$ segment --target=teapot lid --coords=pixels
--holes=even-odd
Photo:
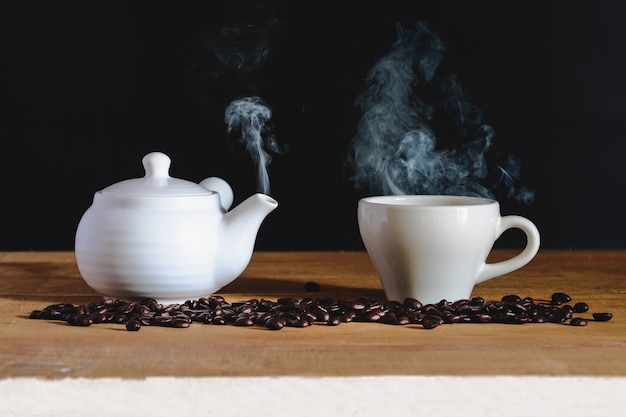
[[[101,192],[106,194],[110,194],[134,196],[176,196],[207,195],[215,193],[206,188],[193,182],[181,179],[173,178],[169,176],[169,171],[171,160],[168,156],[160,152],[153,152],[146,155],[142,160],[145,172],[145,177],[124,180],[104,188]]]

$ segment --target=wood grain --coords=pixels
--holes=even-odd
[[[61,322],[28,319],[29,312],[59,302],[85,303],[100,299],[81,279],[72,252],[0,252],[0,377],[33,376],[49,378],[80,377],[110,377],[141,378],[151,376],[261,376],[462,375],[577,375],[626,376],[626,251],[558,251],[542,250],[530,264],[520,270],[475,286],[474,294],[496,300],[507,294],[545,298],[557,291],[567,292],[575,301],[587,301],[591,312],[607,311],[614,314],[613,321],[591,322],[585,327],[550,324],[454,324],[426,330],[416,325],[395,326],[371,323],[344,323],[334,327],[318,324],[305,328],[285,328],[277,332],[258,327],[213,326],[195,323],[187,329],[145,327],[137,332],[127,332],[123,325],[101,324],[85,327],[73,327]],[[365,296],[384,301],[384,292],[365,252],[257,252],[243,275],[219,292],[228,302],[256,298],[276,299],[282,297],[329,297],[350,299]],[[310,280],[321,285],[321,292],[307,293],[303,287]],[[492,261],[512,255],[511,251],[497,250],[491,256]]]

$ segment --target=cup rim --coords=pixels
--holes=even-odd
[[[360,203],[389,206],[438,207],[482,206],[494,204],[498,204],[497,200],[482,197],[472,196],[448,195],[380,195],[364,197],[360,199]]]

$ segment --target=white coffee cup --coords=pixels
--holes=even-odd
[[[442,300],[455,301],[469,298],[476,284],[521,268],[533,259],[539,249],[540,239],[537,227],[528,219],[516,215],[501,216],[499,203],[495,200],[473,197],[432,195],[406,195],[402,196],[379,196],[363,198],[358,203],[358,223],[362,240],[376,270],[388,299],[402,302],[407,298],[415,298],[424,304],[437,303]],[[525,248],[517,255],[507,260],[494,263],[486,263],[486,259],[496,241],[505,230],[519,228],[525,233],[527,240]]]

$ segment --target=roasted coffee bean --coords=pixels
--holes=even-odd
[[[197,317],[204,311],[200,310],[185,310],[184,313],[190,320],[195,321],[196,321]]]
[[[212,313],[208,312],[204,312],[197,316],[195,320],[202,323],[207,324],[211,324],[213,317]]]
[[[460,315],[451,313],[450,313],[443,317],[445,323],[451,324],[454,323],[459,323],[465,321],[466,317],[469,319],[469,317]]]
[[[186,320],[182,318],[175,318],[171,323],[170,325],[173,327],[178,328],[186,328],[190,326],[190,321]]]
[[[278,330],[282,329],[285,325],[285,320],[277,316],[271,316],[264,323],[265,327],[271,330]]]
[[[361,322],[376,322],[380,320],[382,316],[381,317],[381,313],[375,310],[371,310],[373,311],[365,311],[361,312],[355,316],[354,321]]]
[[[444,323],[449,324],[451,324],[453,321],[453,317],[456,315],[452,312],[450,311],[444,311],[441,313],[441,317]]]
[[[520,316],[524,316],[527,315],[527,308],[520,302],[521,300],[510,305],[510,311],[516,315]]]
[[[571,314],[572,313],[567,310],[559,309],[556,313],[551,316],[549,320],[554,323],[563,323],[565,322],[571,318]]]
[[[551,304],[555,305],[559,305],[571,301],[571,297],[568,295],[564,293],[560,292],[556,292],[552,294],[551,299]]]
[[[608,313],[604,312],[605,313],[593,313],[592,315],[594,320],[597,321],[607,321],[611,320],[613,316],[612,313]]]
[[[134,309],[136,305],[136,303],[125,303],[118,307],[117,311],[122,314],[127,314],[131,313]]]
[[[422,317],[423,319],[423,314],[416,310],[410,309],[408,309],[404,311],[404,312],[410,323],[416,323],[421,322]]]
[[[237,318],[237,316],[234,312],[231,312],[224,314],[224,316],[223,316],[227,324],[234,324]]]
[[[178,305],[171,305],[164,308],[164,313],[166,313],[172,315],[176,314],[179,310],[180,306]]]
[[[383,308],[382,307],[379,302],[378,302],[374,300],[368,300],[368,304],[366,308],[366,311],[379,311]]]
[[[253,326],[255,322],[254,319],[248,316],[239,316],[235,321],[235,325],[240,326]]]
[[[406,298],[403,303],[403,306],[406,308],[417,310],[421,309],[423,307],[422,303],[418,300],[414,298]]]
[[[125,323],[127,321],[127,317],[125,314],[119,313],[114,313],[110,320],[111,322],[119,324]]]
[[[283,298],[279,298],[277,301],[278,304],[283,305],[290,305],[295,306],[299,304],[299,300],[295,298],[289,297],[285,297]]]
[[[272,308],[272,311],[284,313],[288,314],[295,313],[293,314],[300,312],[301,310],[298,306],[290,304],[279,304]]]
[[[426,329],[432,329],[444,323],[442,318],[438,316],[428,315],[426,315],[422,320],[422,326]]]
[[[199,306],[200,305],[203,309],[205,308],[209,308],[210,306],[210,298],[204,297],[202,297],[197,300]]]
[[[133,312],[139,315],[145,315],[151,312],[151,310],[149,306],[141,304],[136,304],[133,310]]]
[[[267,312],[271,310],[277,303],[274,302],[269,300],[263,299],[262,298],[259,302],[258,311],[265,312]]]
[[[74,314],[70,314],[67,320],[67,323],[74,326],[89,326],[93,323],[90,316],[85,314],[73,313]]]
[[[553,311],[553,313],[550,317],[550,321],[554,323],[564,323],[572,318],[574,310],[572,306],[566,305]]]
[[[299,301],[298,306],[302,311],[304,311],[309,312],[314,306],[314,299],[310,298],[305,298]]]
[[[100,310],[104,310],[108,308],[103,301],[99,301],[95,302],[92,302],[88,304],[89,311],[94,312],[98,311],[102,312],[104,312]]]
[[[473,297],[470,301],[470,305],[478,306],[482,306],[485,304],[485,300],[481,297],[479,296],[475,296],[477,297]]]
[[[577,302],[574,306],[574,312],[579,313],[583,313],[588,311],[589,307],[587,303],[583,302]]]
[[[587,320],[583,318],[578,317],[570,320],[570,325],[575,326],[585,326],[588,324]]]
[[[467,304],[468,305],[463,305],[458,308],[460,309],[454,310],[458,313],[461,314],[474,315],[479,314],[483,312],[483,306],[482,306]]]
[[[141,301],[141,304],[149,307],[151,311],[154,311],[158,309],[160,305],[162,307],[155,299],[151,298],[148,298]]]
[[[422,312],[427,315],[431,315],[440,316],[442,315],[442,311],[432,304],[428,304],[423,307]]]
[[[352,311],[354,310],[350,311],[347,311],[342,314],[341,315],[341,321],[346,323],[351,322],[352,322],[357,315],[356,311]]]
[[[259,300],[257,299],[250,299],[246,301],[246,303],[252,306],[254,310],[257,310],[259,305]]]
[[[393,324],[397,319],[396,313],[393,311],[386,311],[381,317],[380,322],[388,324]]]
[[[41,318],[49,320],[62,320],[63,318],[62,317],[67,313],[62,313],[62,312],[58,310],[54,310],[50,309],[52,310],[46,310],[42,311],[42,316]]]
[[[183,319],[188,321],[192,321],[191,317],[186,312],[180,311],[173,314],[174,319]]]
[[[327,324],[329,326],[335,326],[340,324],[341,322],[341,317],[338,315],[333,315],[328,319]]]
[[[510,294],[512,295],[507,295],[503,297],[502,297],[501,301],[503,302],[510,303],[517,303],[521,301],[522,300],[518,295]]]
[[[286,326],[291,327],[306,327],[310,324],[306,315],[307,314],[296,314],[298,315],[294,315],[286,317],[285,318]]]
[[[91,319],[94,324],[102,323],[106,322],[106,315],[103,313],[99,312],[95,312],[90,314]]]
[[[44,312],[41,310],[34,310],[29,314],[29,318],[32,319],[42,319],[44,316]]]
[[[153,320],[155,324],[162,325],[168,325],[173,321],[173,317],[168,314],[163,314],[161,315],[155,316]]]
[[[135,319],[129,319],[125,324],[126,329],[129,331],[138,331],[142,326],[141,322],[139,320]]]
[[[535,323],[543,323],[547,321],[546,317],[542,315],[535,315],[537,316],[533,316],[531,320]]]
[[[255,320],[255,324],[260,325],[265,325],[265,323],[271,316],[272,318],[272,314],[268,312],[264,312],[256,316]]]
[[[278,314],[278,316],[283,318],[287,320],[288,321],[292,321],[299,320],[301,317],[301,311],[294,309],[289,309],[288,311],[284,311],[279,309],[277,309],[273,312]]]
[[[253,306],[249,304],[243,304],[235,308],[235,312],[238,314],[242,314],[242,313],[246,314],[250,314],[251,313],[255,310]]]
[[[325,309],[318,305],[316,305],[311,308],[310,313],[314,315],[315,317],[315,321],[320,322],[327,322],[330,317],[330,313]]]
[[[316,316],[308,312],[307,311],[303,317],[311,324],[315,323],[317,320],[316,321]]]
[[[471,320],[470,321],[481,323],[487,323],[492,321],[492,317],[488,314],[477,314],[479,315],[471,316],[470,315]]]
[[[403,306],[402,305],[400,302],[396,301],[388,301],[384,303],[383,304],[383,308],[390,311],[397,311],[401,310]]]
[[[354,310],[364,310],[366,307],[366,303],[364,300],[360,299],[359,299],[352,302],[348,303],[348,308]]]

